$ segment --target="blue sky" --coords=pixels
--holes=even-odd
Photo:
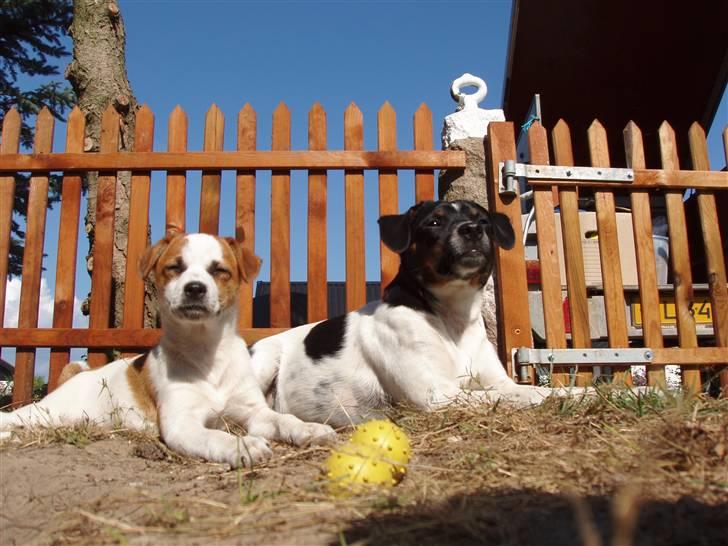
[[[236,114],[247,101],[258,111],[258,149],[270,149],[271,113],[282,100],[292,112],[292,149],[307,148],[307,115],[313,103],[320,100],[328,115],[328,148],[343,148],[343,112],[352,100],[363,112],[366,149],[376,149],[376,112],[388,100],[397,112],[399,148],[412,148],[412,114],[425,101],[432,111],[436,147],[443,117],[455,109],[448,90],[452,80],[467,71],[484,78],[490,91],[481,108],[501,107],[511,9],[511,0],[296,1],[205,1],[119,0],[126,27],[128,75],[137,100],[150,106],[156,117],[155,150],[166,150],[167,117],[178,103],[189,116],[189,150],[202,149],[204,114],[214,101],[226,117],[225,149],[234,149]],[[343,173],[331,172],[329,178],[329,279],[338,281],[345,277],[343,241]],[[292,280],[306,279],[306,174],[298,171],[292,175]],[[367,279],[379,279],[376,173],[366,174]],[[258,173],[256,248],[267,265],[269,242],[268,231],[269,172]],[[55,270],[58,210],[49,212],[46,245],[46,277],[51,301]],[[724,166],[719,132],[728,121],[728,102],[724,96],[709,139],[713,168]],[[163,234],[164,174],[156,173],[153,180],[152,227],[154,239]],[[233,235],[233,173],[223,175],[222,234]],[[188,229],[196,229],[200,172],[188,174]],[[413,175],[403,170],[400,177],[400,207],[413,203]],[[84,297],[90,284],[82,262],[85,251],[83,234],[80,240],[77,294]],[[65,127],[57,125],[55,149],[61,152],[65,138]],[[265,264],[259,279],[267,280],[270,272]],[[39,371],[44,371],[43,356],[39,355]],[[2,357],[12,360],[12,353],[5,349]],[[79,316],[75,324],[81,326],[85,321]]]

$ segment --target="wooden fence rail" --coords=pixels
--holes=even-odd
[[[291,150],[291,122],[289,109],[282,103],[274,112],[271,150],[256,151],[257,123],[255,111],[248,104],[238,113],[235,151],[224,151],[224,114],[213,104],[205,118],[203,151],[187,151],[188,118],[179,106],[169,116],[167,151],[153,151],[155,121],[152,111],[145,105],[136,114],[135,151],[118,152],[119,116],[111,106],[103,113],[100,152],[83,152],[84,116],[77,107],[69,115],[65,152],[53,152],[52,140],[54,121],[47,109],[38,115],[33,153],[18,153],[20,118],[14,109],[4,116],[0,154],[0,326],[4,318],[15,173],[30,172],[31,176],[18,328],[0,328],[0,347],[17,347],[13,403],[22,403],[30,399],[35,368],[35,348],[51,347],[49,389],[53,389],[73,347],[89,348],[89,363],[94,367],[106,363],[108,348],[132,350],[154,346],[160,335],[157,329],[143,329],[144,284],[137,274],[135,265],[146,246],[151,202],[151,171],[166,171],[165,225],[169,228],[186,229],[187,171],[202,170],[199,219],[200,232],[218,233],[220,218],[222,170],[235,170],[235,236],[254,252],[256,172],[272,170],[270,274],[270,328],[253,328],[252,284],[241,289],[239,324],[241,334],[250,342],[291,326],[290,294],[291,170],[308,169],[308,320],[327,318],[327,170],[343,170],[345,177],[346,257],[346,285],[347,309],[354,309],[365,303],[364,170],[379,170],[379,214],[398,212],[398,169],[414,169],[416,200],[434,199],[434,168],[465,168],[464,152],[433,150],[432,113],[424,103],[414,115],[414,150],[397,150],[395,110],[386,102],[378,114],[378,150],[364,151],[363,115],[353,102],[344,114],[344,150],[327,150],[327,117],[320,104],[315,104],[309,114],[308,151]],[[72,328],[82,175],[93,170],[99,174],[88,329]],[[63,172],[52,328],[37,328],[49,173]],[[124,308],[120,328],[113,328],[110,322],[117,171],[132,171]],[[381,275],[385,284],[397,270],[396,257],[383,250],[381,257]]]
[[[645,348],[651,348],[654,358],[648,369],[648,385],[664,383],[664,363],[681,363],[683,387],[696,390],[702,386],[699,365],[713,364],[728,365],[728,291],[722,237],[726,237],[725,225],[721,233],[715,202],[715,191],[728,191],[728,173],[710,171],[705,134],[697,123],[690,128],[689,141],[693,171],[680,170],[674,132],[666,121],[658,130],[662,160],[661,169],[646,170],[641,130],[631,121],[624,130],[627,163],[634,171],[633,182],[528,179],[533,188],[546,346],[552,349],[591,348],[592,339],[579,210],[579,192],[594,191],[601,276],[600,290],[603,294],[609,348],[629,348],[625,294],[621,263],[623,252],[618,241],[614,191],[629,192]],[[495,123],[489,127],[488,153],[491,167],[490,197],[491,207],[510,216],[515,227],[517,244],[513,251],[498,250],[497,269],[501,285],[498,295],[501,304],[502,358],[510,363],[513,348],[533,347],[526,278],[520,200],[498,191],[499,163],[516,158],[513,124]],[[653,238],[652,209],[657,192],[647,188],[659,188],[664,199],[669,229],[672,286],[677,313],[678,348],[665,348],[662,332]],[[714,346],[699,347],[692,307],[694,298],[688,229],[700,230],[704,243],[708,292],[711,305]],[[565,122],[559,121],[551,132],[554,163],[561,166],[573,166],[570,129]],[[605,129],[595,120],[587,135],[593,167],[610,167]],[[549,165],[547,131],[536,122],[527,134],[531,164]],[[700,222],[695,226],[687,226],[683,190],[696,188]],[[571,340],[567,340],[559,262],[559,254],[564,257]],[[556,246],[555,205],[560,213],[563,248]],[[576,384],[586,384],[592,380],[592,371],[582,369],[576,376]],[[557,368],[552,380],[564,384],[570,379],[563,368]],[[616,380],[630,381],[628,368],[617,368]],[[728,396],[728,368],[720,374],[721,387]]]

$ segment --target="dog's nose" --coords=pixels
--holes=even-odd
[[[480,224],[473,222],[467,222],[460,225],[457,230],[459,235],[466,239],[473,240],[477,240],[481,238],[483,234],[483,230]]]
[[[201,299],[205,295],[207,291],[207,287],[203,283],[196,281],[188,283],[184,286],[184,291],[185,295],[191,299]]]

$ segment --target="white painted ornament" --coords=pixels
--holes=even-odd
[[[456,141],[467,138],[484,138],[487,134],[487,129],[490,122],[495,121],[505,121],[503,110],[499,109],[488,110],[479,108],[478,104],[483,101],[487,94],[487,86],[482,79],[469,73],[465,73],[453,82],[451,88],[451,96],[458,104],[456,112],[445,117],[442,132],[442,142],[444,150],[448,148]],[[463,93],[462,88],[474,85],[477,89],[475,93],[469,94]]]

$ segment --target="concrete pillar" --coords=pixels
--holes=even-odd
[[[479,108],[478,104],[484,99],[487,93],[487,86],[482,79],[466,73],[454,81],[451,87],[451,95],[458,104],[456,112],[445,117],[442,133],[442,145],[444,149],[465,151],[466,157],[465,171],[444,170],[440,172],[439,185],[439,198],[447,200],[473,200],[488,209],[485,146],[488,125],[492,121],[506,121],[502,110],[487,110]],[[482,308],[488,339],[498,348],[497,303],[495,296],[495,286],[497,282],[494,272],[486,286]],[[472,94],[465,94],[460,89],[467,86],[475,86],[478,90]]]

